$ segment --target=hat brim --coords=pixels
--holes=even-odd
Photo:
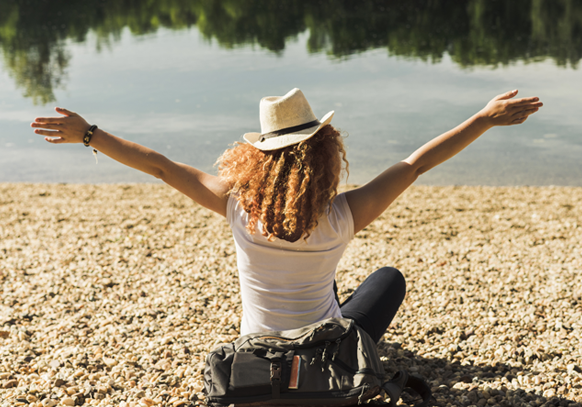
[[[243,137],[246,141],[262,151],[269,151],[282,148],[299,143],[308,139],[317,133],[321,128],[330,123],[335,111],[330,111],[320,120],[320,124],[295,132],[270,138],[263,141],[259,141],[262,135],[261,133],[246,133]]]

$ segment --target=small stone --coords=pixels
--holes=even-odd
[[[70,397],[66,397],[66,398],[61,399],[61,403],[67,406],[74,406],[75,404],[75,403],[74,399]]]
[[[460,383],[461,382],[466,383],[471,383],[473,378],[469,375],[464,375],[459,378]]]
[[[54,399],[52,399],[47,398],[42,401],[42,405],[45,407],[53,407],[58,404],[57,403]]]
[[[59,387],[63,386],[66,382],[62,379],[59,378],[55,379],[53,383],[53,387]]]
[[[141,406],[148,407],[153,406],[155,403],[155,401],[150,398],[144,398],[146,397],[142,398],[141,398],[139,402]]]
[[[546,390],[543,393],[543,397],[547,398],[551,398],[555,396],[556,394],[556,393],[555,389],[551,388]]]
[[[36,402],[37,401],[37,397],[31,394],[28,394],[26,398],[27,402],[32,403],[32,402]]]
[[[117,363],[116,359],[104,357],[102,359],[106,366],[107,365],[108,367],[112,367],[116,365]]]
[[[54,369],[58,369],[59,368],[61,364],[60,361],[56,360],[54,360],[49,363],[49,366]]]
[[[10,380],[8,380],[4,382],[2,387],[5,389],[13,388],[18,386],[18,380],[14,379]]]
[[[479,400],[479,396],[477,392],[478,391],[472,390],[474,391],[470,391],[467,395],[468,399],[472,402],[475,403]]]
[[[28,341],[30,338],[31,337],[24,332],[23,331],[19,331],[18,334],[19,339],[22,341]]]
[[[139,391],[135,394],[136,399],[137,398],[141,398],[145,396],[145,391],[141,390]]]
[[[100,283],[105,287],[112,287],[116,284],[111,280],[113,279],[107,278],[103,278]]]
[[[4,339],[9,337],[10,333],[9,331],[0,330],[0,338],[3,338]]]
[[[73,398],[75,402],[75,406],[83,406],[86,400],[84,395],[80,393],[78,393],[74,395]]]

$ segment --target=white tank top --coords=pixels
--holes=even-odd
[[[353,218],[344,194],[340,194],[336,198],[328,213],[321,218],[318,225],[306,241],[302,238],[295,242],[290,242],[276,238],[270,242],[258,232],[263,226],[258,222],[255,233],[249,234],[246,228],[249,216],[233,196],[229,197],[227,208],[227,220],[231,227],[235,241],[243,310],[241,329],[241,335],[257,332],[298,328],[331,317],[341,317],[341,313],[333,291],[333,286],[337,264],[354,234]]]

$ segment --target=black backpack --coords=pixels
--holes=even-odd
[[[207,405],[213,407],[237,406],[295,405],[310,406],[347,406],[359,404],[378,395],[383,390],[389,395],[391,407],[397,403],[403,388],[411,388],[424,399],[417,407],[428,406],[431,390],[421,378],[410,376],[404,371],[400,371],[389,382],[383,382],[384,370],[375,344],[368,334],[350,319],[332,318],[299,329],[249,334],[241,337],[233,343],[222,345],[207,355],[204,376],[204,383]]]

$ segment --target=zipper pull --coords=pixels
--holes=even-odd
[[[322,349],[317,347],[316,352],[310,363],[310,365],[314,365],[318,360],[321,361],[321,357]]]

